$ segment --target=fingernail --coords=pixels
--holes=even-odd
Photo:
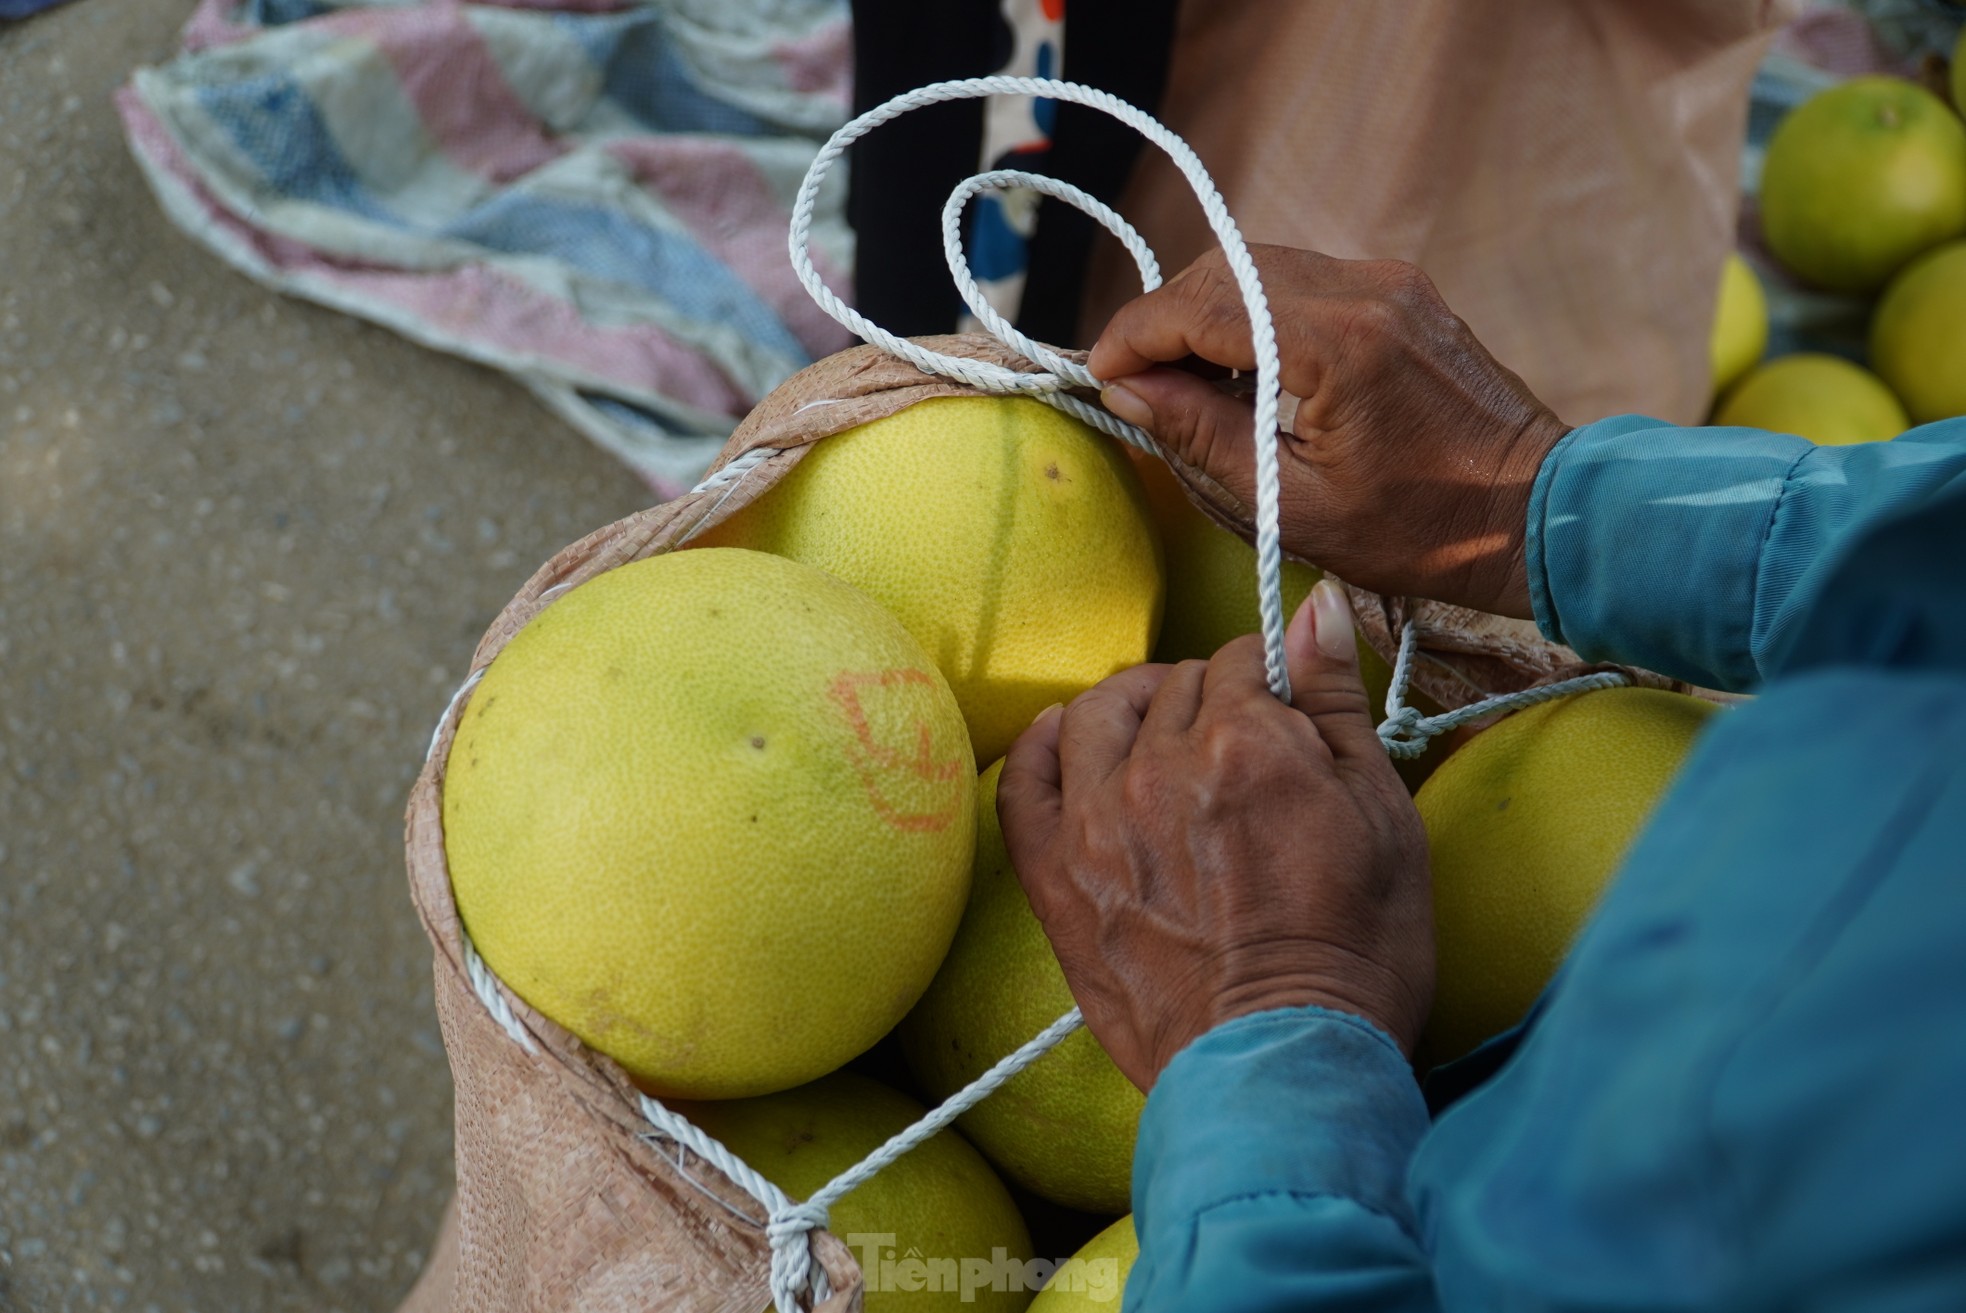
[[[1062,710],[1062,703],[1054,703],[1046,707],[1036,715],[1031,723],[1035,725],[1044,720],[1049,716]]]
[[[1140,395],[1121,383],[1112,383],[1105,386],[1100,393],[1101,402],[1108,411],[1127,422],[1144,427],[1152,421],[1153,415],[1152,409]]]
[[[1317,646],[1327,658],[1335,660],[1356,660],[1356,641],[1354,620],[1349,600],[1342,586],[1329,578],[1319,580],[1312,590],[1313,620]]]
[[[1289,618],[1286,628],[1286,649],[1296,653],[1303,653],[1315,644],[1315,627],[1313,617],[1316,593],[1315,588],[1306,596]]]

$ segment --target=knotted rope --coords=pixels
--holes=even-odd
[[[797,1313],[802,1292],[821,1302],[831,1294],[823,1271],[810,1257],[810,1232],[826,1227],[831,1206],[913,1148],[928,1140],[1069,1036],[1084,1023],[1076,1006],[918,1121],[900,1131],[856,1165],[839,1175],[802,1202],[792,1201],[729,1150],[686,1119],[647,1095],[640,1098],[640,1110],[656,1136],[681,1144],[705,1159],[766,1206],[765,1233],[772,1247],[771,1292],[779,1313]]]
[[[991,393],[1031,396],[1149,453],[1162,454],[1150,435],[1073,393],[1100,387],[1087,368],[1019,332],[991,307],[966,264],[959,223],[967,200],[988,190],[1025,186],[1079,208],[1122,242],[1150,292],[1162,283],[1157,259],[1136,231],[1113,209],[1069,183],[1017,170],[994,170],[967,179],[955,188],[941,213],[945,255],[961,296],[988,333],[1040,368],[1036,374],[938,353],[884,331],[845,304],[820,281],[807,249],[815,201],[823,175],[853,141],[909,110],[941,102],[999,95],[1039,96],[1095,108],[1129,125],[1168,155],[1193,188],[1224,253],[1250,319],[1257,365],[1253,420],[1256,467],[1256,548],[1260,612],[1269,687],[1278,698],[1291,699],[1283,645],[1278,430],[1280,363],[1274,327],[1255,264],[1213,181],[1188,144],[1151,116],[1103,91],[1059,80],[1016,77],[988,77],[937,83],[903,94],[845,124],[820,149],[797,195],[788,240],[794,270],[818,306],[861,338],[930,372]],[[770,1292],[778,1313],[796,1313],[831,1296],[830,1283],[810,1252],[811,1233],[826,1226],[831,1205],[931,1137],[1055,1047],[1084,1023],[1077,1007],[803,1202],[793,1200],[721,1143],[650,1095],[638,1097],[647,1140],[678,1147],[677,1171],[727,1208],[732,1207],[689,1174],[680,1155],[685,1151],[708,1163],[765,1208],[764,1220],[737,1213],[763,1230],[771,1247]],[[1431,738],[1482,716],[1627,681],[1608,672],[1496,697],[1429,719],[1404,704],[1416,648],[1415,625],[1404,625],[1379,737],[1392,756],[1417,757]],[[497,979],[460,926],[466,978],[495,1021],[530,1053],[537,1048]],[[697,485],[692,494],[722,489],[725,497],[778,452],[764,447],[738,457]],[[431,741],[433,755],[443,730],[485,672],[480,668],[455,693]]]
[[[1616,671],[1602,671],[1502,695],[1494,695],[1434,717],[1425,717],[1415,708],[1405,704],[1417,642],[1416,624],[1410,620],[1404,623],[1385,703],[1386,718],[1376,730],[1389,755],[1404,759],[1418,758],[1435,737],[1492,714],[1510,712],[1577,693],[1625,685],[1632,681]]]

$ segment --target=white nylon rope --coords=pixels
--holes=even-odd
[[[1417,640],[1416,624],[1409,619],[1403,627],[1385,703],[1386,718],[1377,728],[1378,737],[1390,755],[1408,760],[1420,756],[1434,737],[1491,714],[1510,712],[1577,693],[1630,684],[1626,675],[1613,671],[1598,672],[1508,694],[1491,696],[1435,717],[1424,717],[1417,709],[1405,704]]]
[[[1191,186],[1222,249],[1248,314],[1257,365],[1253,420],[1256,469],[1256,539],[1259,605],[1269,687],[1282,701],[1291,698],[1283,645],[1277,420],[1280,396],[1280,364],[1274,326],[1256,266],[1216,186],[1192,148],[1157,119],[1109,93],[1074,83],[1049,79],[1000,76],[939,82],[900,95],[842,125],[818,152],[796,196],[787,244],[795,274],[821,309],[863,339],[931,373],[955,379],[983,391],[1033,396],[1145,451],[1159,452],[1149,435],[1066,391],[1098,386],[1089,372],[1012,330],[985,303],[964,261],[955,219],[970,196],[999,186],[1030,185],[1087,213],[1122,241],[1146,278],[1158,265],[1138,234],[1113,210],[1073,185],[1010,170],[990,172],[959,184],[943,212],[945,254],[965,301],[1000,342],[1044,367],[1032,374],[932,351],[885,331],[848,306],[822,282],[809,256],[809,234],[820,184],[829,168],[852,142],[908,111],[937,103],[997,96],[1029,96],[1070,102],[1100,111],[1125,123],[1167,154]]]
[[[928,1140],[1050,1050],[1083,1024],[1079,1010],[1074,1008],[922,1118],[893,1136],[866,1158],[817,1190],[804,1202],[793,1201],[731,1151],[695,1125],[649,1096],[640,1097],[640,1111],[658,1135],[693,1151],[766,1206],[765,1232],[772,1248],[771,1293],[779,1313],[798,1313],[800,1295],[808,1293],[816,1303],[831,1295],[823,1270],[811,1259],[810,1232],[826,1227],[831,1206],[910,1150]]]
[[[969,178],[955,188],[941,213],[945,254],[964,301],[992,336],[1041,368],[1036,374],[934,352],[884,331],[846,305],[820,281],[807,249],[815,201],[823,175],[853,141],[909,110],[941,102],[999,95],[1039,96],[1095,108],[1131,126],[1167,154],[1191,185],[1223,250],[1250,319],[1257,366],[1253,421],[1256,465],[1256,546],[1260,614],[1269,687],[1282,701],[1291,699],[1283,648],[1278,443],[1280,364],[1273,322],[1255,265],[1219,193],[1191,148],[1156,119],[1106,92],[1049,78],[989,77],[938,83],[903,94],[845,124],[819,151],[797,195],[788,238],[792,267],[818,306],[861,338],[934,374],[954,378],[982,391],[1032,396],[1148,453],[1162,454],[1150,435],[1066,390],[1099,388],[1089,370],[1019,332],[991,307],[968,269],[959,224],[967,200],[987,190],[1024,186],[1076,206],[1122,241],[1149,292],[1162,283],[1157,259],[1135,230],[1110,207],[1069,183],[1017,170],[995,170]],[[677,1145],[677,1171],[710,1194],[684,1167],[684,1149],[710,1164],[766,1209],[763,1227],[771,1247],[770,1292],[778,1313],[796,1313],[831,1296],[830,1283],[810,1252],[811,1233],[826,1226],[831,1205],[939,1131],[1063,1041],[1084,1022],[1075,1008],[804,1202],[795,1201],[722,1144],[651,1096],[639,1097],[639,1111],[651,1129],[644,1137]],[[1493,698],[1429,719],[1404,704],[1416,643],[1415,625],[1405,624],[1379,736],[1392,756],[1417,757],[1431,738],[1491,712],[1511,710],[1581,691],[1629,682],[1609,671]],[[467,979],[496,1022],[529,1053],[537,1050],[497,979],[459,926]],[[767,448],[746,453],[704,479],[692,493],[726,489],[725,494],[777,452]],[[480,668],[458,689],[432,737],[433,755],[442,731],[484,673]]]
[[[1024,188],[1068,202],[1095,219],[1120,242],[1134,260],[1145,291],[1157,290],[1163,281],[1157,258],[1134,228],[1110,207],[1071,184],[1050,177],[1005,168],[976,175],[958,184],[946,202],[941,217],[945,259],[967,306],[992,336],[1075,386],[1097,390],[1099,383],[1088,369],[1016,330],[991,304],[968,267],[961,235],[961,218],[968,200],[986,191]],[[1158,455],[1151,438],[1133,426],[1125,426],[1148,440],[1134,444]]]

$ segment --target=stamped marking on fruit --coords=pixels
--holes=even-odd
[[[936,689],[934,679],[918,669],[893,669],[875,672],[841,672],[828,690],[854,736],[847,753],[875,812],[893,828],[915,833],[945,830],[957,817],[962,801],[959,783],[966,766],[960,758],[936,759],[931,725],[922,712],[922,701]]]

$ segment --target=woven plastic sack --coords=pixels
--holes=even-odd
[[[758,1204],[706,1163],[648,1132],[625,1073],[484,975],[478,983],[510,1022],[496,1018],[470,977],[445,859],[441,818],[445,760],[466,698],[459,696],[441,721],[407,809],[407,858],[412,897],[435,954],[435,997],[456,1087],[456,1192],[426,1269],[402,1313],[659,1310],[755,1312],[766,1306],[769,1253]],[[675,500],[637,513],[566,548],[541,568],[497,618],[477,648],[472,668],[481,669],[556,595],[617,566],[675,549],[772,488],[815,442],[929,398],[965,395],[966,385],[931,376],[873,347],[859,347],[811,365],[768,396],[736,431],[704,484]],[[1389,657],[1398,625],[1410,616],[1421,622],[1415,684],[1449,708],[1579,672],[1575,656],[1512,624],[1433,604],[1408,605],[1354,591],[1365,633]],[[820,1236],[814,1249],[836,1293],[820,1307],[838,1313],[860,1308],[861,1279],[850,1253],[836,1237]],[[1034,368],[986,337],[921,338],[932,349],[1028,371]],[[1224,490],[1192,469],[1176,467],[1200,504],[1220,521],[1247,527],[1250,517]]]

